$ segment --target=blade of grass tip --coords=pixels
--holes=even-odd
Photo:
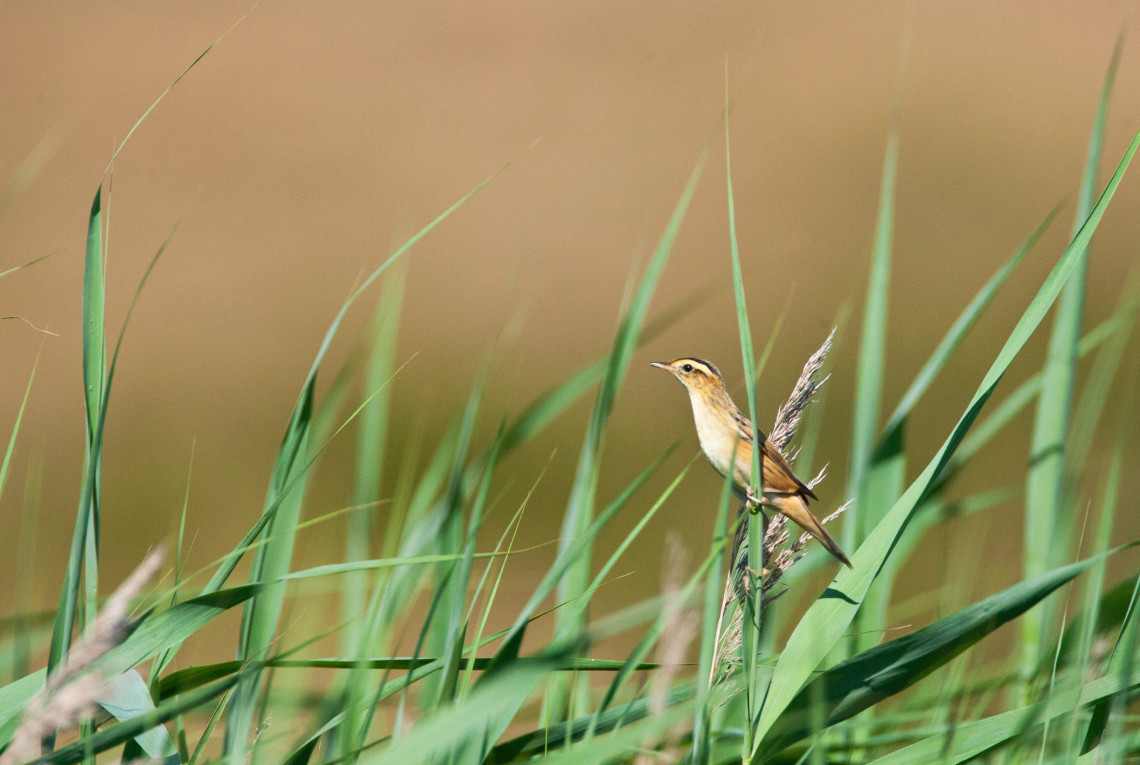
[[[95,491],[97,487],[98,464],[92,452],[104,382],[105,365],[102,236],[102,185],[96,191],[90,214],[85,261],[82,305],[83,325],[83,362],[87,424],[87,450],[83,483],[65,579],[55,620],[48,662],[49,672],[63,661],[70,645],[79,597],[81,570],[90,527],[97,523]]]
[[[1081,332],[1088,264],[1087,252],[1082,251],[1060,298],[1048,347],[1041,394],[1038,398],[1031,441],[1025,508],[1023,573],[1027,578],[1049,569],[1068,556],[1069,547],[1060,532],[1063,478],[1076,368],[1077,348]],[[1090,138],[1085,169],[1081,183],[1073,231],[1074,237],[1087,219],[1095,199],[1097,170],[1100,163],[1103,135],[1109,100],[1123,41],[1122,35],[1117,40],[1106,74]],[[1051,627],[1054,610],[1047,604],[1022,620],[1020,641],[1023,687],[1022,702],[1028,702],[1031,692],[1029,684],[1045,648],[1046,633]]]
[[[347,313],[358,297],[371,286],[374,281],[413,246],[501,173],[504,167],[484,180],[464,195],[397,249],[365,279],[342,305],[323,338],[297,400],[287,434],[295,428],[297,419],[307,397],[311,395],[317,373]],[[239,545],[237,549],[241,551],[228,558],[211,579],[204,591],[216,590],[222,586],[240,560],[244,551],[262,531],[276,512],[276,505],[265,509],[261,517]],[[306,474],[302,472],[293,480],[299,480]]]
[[[756,368],[753,343],[744,287],[735,220],[735,207],[732,181],[728,105],[726,100],[725,113],[725,160],[730,252],[737,320],[750,421],[754,424],[749,492],[754,496],[760,496],[762,445],[766,436],[760,430],[756,412],[756,380],[752,373]],[[759,574],[762,564],[761,557],[764,523],[753,523],[746,519],[749,554],[753,556],[745,566],[748,583],[745,591],[751,594],[749,608],[742,624],[742,668],[746,677],[745,709],[747,715],[744,744],[747,749],[751,747],[752,720],[756,719],[763,691],[761,678],[755,661],[760,649],[760,626],[762,619],[763,592],[759,582]]]
[[[83,301],[83,353],[88,425],[88,461],[92,468],[85,471],[83,493],[91,496],[82,497],[69,560],[67,575],[57,614],[48,664],[49,669],[61,662],[66,654],[74,624],[74,614],[79,588],[79,571],[84,555],[84,547],[97,550],[98,522],[98,499],[100,449],[92,446],[101,446],[101,421],[105,408],[105,389],[110,389],[106,373],[104,310],[105,290],[102,238],[102,196],[103,186],[102,181],[97,190],[90,214],[85,262]],[[131,136],[163,98],[222,38],[218,39],[190,65],[137,120],[113,154],[104,176],[109,172],[117,156]],[[97,571],[94,556],[89,557],[86,574],[93,578]],[[96,582],[90,581],[86,584],[93,595]]]
[[[375,312],[371,329],[372,346],[365,373],[365,391],[385,389],[361,415],[357,431],[353,478],[353,504],[359,506],[379,500],[381,495],[390,413],[390,393],[384,384],[391,376],[395,366],[394,354],[405,281],[405,270],[401,267],[393,270],[386,279]],[[374,510],[370,508],[350,515],[346,529],[345,561],[361,560],[369,557],[369,541],[373,537]],[[365,608],[366,576],[355,576],[346,583],[343,608],[345,618],[364,614]],[[359,649],[363,624],[345,630],[343,649],[346,654]]]
[[[608,359],[606,373],[596,401],[581,449],[560,535],[560,556],[572,546],[578,547],[578,554],[565,573],[566,579],[558,585],[560,600],[570,600],[582,594],[588,586],[591,569],[591,548],[577,544],[592,523],[598,466],[605,427],[639,338],[650,303],[693,195],[706,160],[706,154],[702,154],[693,170],[634,294],[628,310],[622,319]],[[555,678],[548,692],[547,705],[557,719],[562,717],[567,703],[571,679]],[[566,618],[582,620],[582,613],[569,617],[557,617],[558,631],[581,630],[585,622],[567,623]]]
[[[843,636],[878,572],[889,555],[911,515],[947,464],[1003,375],[1033,333],[1056,298],[1100,221],[1140,143],[1138,131],[1081,231],[1068,246],[1015,326],[954,429],[927,466],[853,555],[853,569],[841,571],[828,589],[811,607],[796,627],[778,661],[758,728],[758,738],[770,729],[791,699],[827,654]]]
[[[249,11],[240,17],[221,35],[203,51],[199,54],[197,58],[178,75],[143,113],[133,125],[113,153],[107,168],[104,173],[104,177],[110,172],[118,155],[135,132],[172,89],[242,22],[248,16]]]
[[[106,362],[104,311],[105,286],[103,257],[101,185],[97,190],[89,223],[83,293],[84,341],[84,372],[88,425],[87,453],[76,525],[73,536],[66,579],[53,631],[51,650],[49,654],[49,671],[66,656],[74,623],[79,583],[79,568],[86,560],[85,581],[90,606],[94,607],[97,581],[98,514],[102,441],[110,391],[126,331],[142,291],[155,267],[177,230],[177,222],[154,255],[138,284],[119,332],[109,369]]]
[[[0,278],[11,274],[15,272],[35,265],[63,251],[64,250],[58,250],[35,258],[22,264],[8,268],[4,270],[0,270]],[[2,205],[0,205],[0,210],[2,210]]]

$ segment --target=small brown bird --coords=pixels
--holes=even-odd
[[[808,507],[808,500],[818,498],[795,474],[781,453],[767,441],[765,434],[758,433],[761,443],[762,497],[758,498],[752,495],[749,488],[752,464],[754,426],[732,401],[719,370],[710,362],[695,358],[681,358],[670,362],[654,362],[650,365],[669,371],[686,387],[690,396],[699,441],[706,458],[722,476],[730,471],[736,493],[751,503],[771,507],[793,521],[818,540],[838,561],[851,568],[851,562]]]

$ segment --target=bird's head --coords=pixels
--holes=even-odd
[[[719,370],[710,361],[688,357],[683,357],[670,362],[652,362],[651,366],[669,371],[690,391],[704,394],[723,391],[725,386]]]

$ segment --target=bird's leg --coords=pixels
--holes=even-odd
[[[769,499],[763,495],[763,489],[759,497],[753,494],[750,488],[746,490],[746,502],[751,512],[755,515],[762,507],[775,507],[774,503]]]

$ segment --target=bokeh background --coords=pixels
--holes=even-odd
[[[0,423],[6,440],[38,352],[42,354],[1,508],[0,581],[13,581],[22,507],[32,507],[37,578],[26,602],[50,610],[58,597],[82,473],[83,429],[79,315],[88,207],[115,147],[155,98],[211,43],[242,19],[148,117],[115,162],[109,197],[108,328],[114,337],[146,264],[176,223],[178,229],[138,303],[114,383],[104,456],[103,578],[116,583],[153,545],[174,539],[194,452],[188,515],[191,571],[230,550],[259,514],[279,438],[321,338],[344,298],[392,249],[483,179],[508,164],[506,171],[410,253],[397,360],[409,362],[394,383],[391,473],[409,443],[431,444],[456,414],[491,348],[493,372],[476,442],[486,445],[500,419],[608,350],[627,285],[648,257],[700,153],[711,147],[710,160],[658,291],[652,315],[688,302],[690,312],[637,354],[609,430],[600,496],[605,501],[675,439],[683,446],[599,545],[611,547],[697,449],[687,401],[677,384],[645,364],[691,354],[717,361],[738,394],[742,387],[729,262],[722,119],[727,84],[739,232],[757,345],[786,311],[759,394],[767,425],[807,357],[844,315],[817,460],[832,463],[832,478],[819,489],[826,510],[842,502],[857,338],[887,129],[897,97],[901,132],[885,415],[961,308],[1058,201],[1070,205],[1008,285],[913,416],[912,454],[930,456],[957,418],[1013,324],[1067,242],[1090,127],[1114,40],[1128,34],[1107,126],[1104,167],[1112,169],[1140,123],[1140,52],[1128,2],[450,3],[299,2],[93,3],[8,1],[0,5],[0,214],[0,270],[54,252],[48,260],[0,279],[0,314],[27,320],[0,323]],[[979,577],[961,592],[988,593],[1019,578],[1021,503],[1014,502],[936,531],[898,592],[902,601],[950,575]],[[591,397],[505,466],[503,503],[487,529],[495,534],[549,458],[550,466],[520,531],[520,546],[556,539]],[[694,552],[706,546],[720,479],[698,464],[599,600],[616,607],[657,591],[663,536],[678,530]],[[1086,326],[1106,318],[1138,253],[1140,181],[1127,177],[1093,244]],[[1027,461],[1030,417],[1024,416],[959,481],[962,495],[1005,484]],[[308,499],[309,518],[349,504],[352,438],[347,435],[321,461]],[[335,561],[343,554],[343,520],[302,533],[296,566]],[[554,553],[550,547],[516,558],[504,601],[528,594]],[[325,387],[368,321],[374,291],[351,314],[326,367]],[[998,397],[1041,365],[1048,320],[1012,370]],[[1124,512],[1118,543],[1140,534],[1135,514]],[[1133,470],[1124,495],[1140,490]]]

